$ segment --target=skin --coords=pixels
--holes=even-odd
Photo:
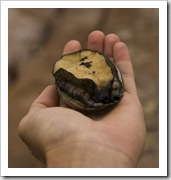
[[[146,137],[146,131],[143,110],[137,94],[132,65],[127,46],[123,42],[122,43],[117,35],[113,34],[104,35],[104,33],[100,31],[93,31],[88,37],[87,44],[87,48],[99,51],[105,53],[119,68],[122,74],[124,82],[124,95],[118,105],[110,111],[102,115],[85,116],[85,115],[66,106],[57,94],[55,86],[48,86],[38,97],[33,103],[27,115],[20,121],[18,129],[19,134],[22,139],[27,145],[35,157],[45,163],[46,167],[127,167],[136,167],[143,151]],[[64,46],[63,54],[70,53],[81,49],[81,44],[75,40],[71,40]]]

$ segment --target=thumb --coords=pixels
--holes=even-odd
[[[32,113],[40,109],[52,107],[60,105],[59,104],[59,97],[56,90],[55,86],[51,85],[49,86],[47,86],[43,91],[36,99],[31,106],[31,107],[29,111],[29,113]]]

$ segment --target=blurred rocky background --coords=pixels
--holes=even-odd
[[[47,85],[54,84],[54,80],[51,73],[54,61],[60,57],[64,46],[66,42],[72,39],[79,40],[85,49],[87,37],[92,30],[102,30],[105,34],[112,33],[116,33],[120,38],[124,42],[128,45],[134,66],[136,82],[139,96],[143,106],[146,121],[147,131],[147,139],[143,155],[139,162],[138,167],[143,168],[155,168],[159,167],[159,125],[158,121],[159,117],[159,95],[159,36],[159,10],[154,8],[150,9],[139,8],[127,9],[72,9],[33,9],[22,8],[18,9],[9,9],[8,25],[9,67],[8,71],[9,75],[8,79],[9,83],[9,140],[8,138],[9,147],[8,151],[9,155],[9,168],[23,168],[42,167],[39,161],[33,157],[24,143],[20,139],[17,133],[17,127],[20,120],[27,112],[32,102]]]

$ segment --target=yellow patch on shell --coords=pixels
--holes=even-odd
[[[97,52],[93,51],[83,50],[85,51],[79,51],[76,53],[65,55],[58,61],[55,63],[54,68],[54,74],[58,69],[62,68],[71,73],[77,78],[79,79],[83,79],[87,78],[93,80],[97,86],[98,87],[105,86],[113,79],[113,75],[111,69],[111,68],[107,63],[103,55],[102,55]]]

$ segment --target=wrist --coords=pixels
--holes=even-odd
[[[125,155],[112,149],[107,148],[100,145],[89,144],[85,143],[81,142],[83,143],[79,143],[79,145],[72,145],[66,144],[54,149],[50,150],[46,155],[46,166],[49,168],[78,168],[116,168],[114,167],[123,168],[134,167],[134,166]]]

